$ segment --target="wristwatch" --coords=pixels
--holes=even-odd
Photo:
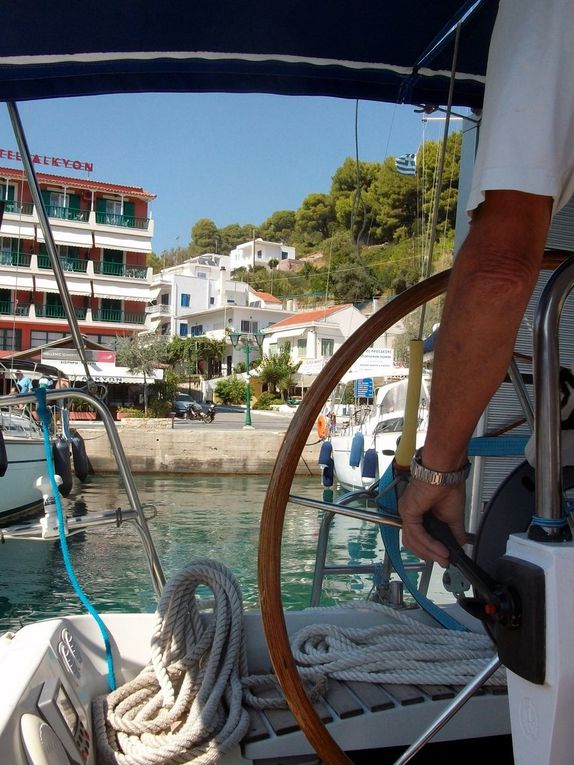
[[[454,471],[439,471],[428,468],[423,465],[421,457],[421,449],[418,449],[414,455],[411,464],[411,477],[428,484],[436,486],[456,486],[466,481],[470,471],[471,465],[468,459],[464,466],[458,470]]]

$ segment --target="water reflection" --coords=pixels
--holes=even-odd
[[[149,524],[167,578],[197,557],[211,557],[219,559],[235,572],[241,584],[246,610],[259,607],[256,573],[260,515],[268,478],[256,476],[186,476],[171,474],[163,476],[139,475],[135,479],[142,502],[156,506],[157,515]],[[126,523],[120,529],[113,526],[91,529],[69,541],[70,555],[79,583],[98,611],[154,611],[155,599],[138,532],[131,523]],[[13,541],[0,546],[0,633],[34,619],[78,611],[77,598],[70,585],[57,543]],[[286,516],[282,550],[283,602],[287,609],[306,607],[309,603],[321,512],[291,504]],[[371,562],[380,557],[382,552],[378,529],[372,524],[339,516],[333,520],[327,561],[339,564]],[[97,512],[128,506],[118,477],[97,475],[86,484],[77,486],[63,505],[67,513]],[[322,605],[328,605],[350,598],[372,586],[372,577],[349,575],[326,578]],[[323,490],[317,477],[298,477],[293,486],[293,493],[323,499]]]

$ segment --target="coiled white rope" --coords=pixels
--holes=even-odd
[[[248,675],[243,627],[242,597],[237,579],[221,562],[203,558],[190,564],[166,583],[158,606],[152,638],[150,663],[133,679],[110,694],[96,698],[93,705],[94,729],[99,763],[129,765],[172,765],[185,762],[207,765],[218,761],[222,754],[241,741],[250,726],[246,707],[287,707],[274,675]],[[486,636],[431,627],[393,608],[363,601],[355,607],[373,609],[385,616],[385,623],[371,628],[351,628],[322,623],[305,626],[292,637],[292,651],[312,699],[326,692],[328,678],[386,683],[465,684],[485,666],[495,652],[492,643]],[[197,590],[202,585],[213,592],[212,614],[202,616]],[[500,685],[505,683],[504,672],[497,672],[489,682]],[[262,698],[254,692],[259,688],[274,688],[275,693]],[[316,617],[330,609],[308,609],[309,614]]]

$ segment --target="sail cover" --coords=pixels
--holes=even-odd
[[[497,7],[496,0],[272,0],[101,0],[97,3],[74,0],[29,0],[0,3],[0,100],[9,101],[134,92],[258,92],[291,95],[328,96],[414,104],[445,105],[447,99],[453,52],[454,27],[462,23],[453,104],[478,108],[481,104],[489,41]]]

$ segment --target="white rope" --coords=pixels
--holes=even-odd
[[[250,726],[247,706],[262,708],[285,708],[287,704],[274,674],[248,676],[241,593],[236,577],[220,562],[202,558],[190,564],[166,583],[159,603],[152,636],[150,663],[132,680],[108,695],[96,698],[92,709],[99,764],[164,765],[191,762],[201,765],[217,762],[223,753],[241,741]],[[305,626],[292,637],[291,648],[312,701],[326,693],[329,678],[380,683],[464,685],[484,668],[495,652],[489,637],[426,625],[402,611],[368,601],[343,607],[375,610],[381,614],[381,624],[367,628],[341,627],[326,623]],[[213,594],[212,613],[202,616],[207,601],[197,598],[197,587],[207,586]],[[490,684],[505,685],[503,669],[490,678]],[[319,617],[331,609],[307,609],[308,615]]]
[[[242,620],[242,600],[239,586],[233,574],[217,561],[200,559],[186,567],[166,583],[158,607],[152,638],[152,662],[134,679],[110,694],[95,700],[93,714],[99,762],[133,765],[170,765],[193,760],[198,765],[216,762],[220,756],[243,738],[249,728],[249,716],[242,703],[241,677],[247,674],[247,667]],[[199,585],[209,586],[215,596],[211,618],[201,618],[196,592]]]

